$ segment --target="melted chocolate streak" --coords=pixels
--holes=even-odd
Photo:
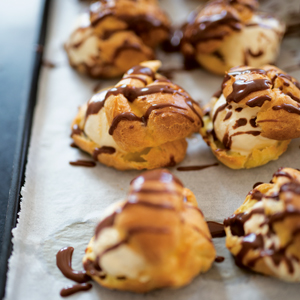
[[[209,228],[209,230],[211,234],[212,238],[217,238],[224,237],[226,236],[224,228],[224,225],[220,223],[212,221],[207,221],[207,224]]]
[[[185,29],[185,33],[184,37],[190,44],[196,45],[197,43],[207,41],[213,39],[221,40],[230,33],[226,31],[217,32],[219,33],[213,33],[214,29],[222,25],[226,25],[232,29],[236,31],[241,30],[240,20],[233,15],[229,11],[223,10],[220,14],[216,14],[211,16],[204,16],[201,18],[201,22],[194,22],[197,15],[198,14],[194,14],[187,25]]]
[[[73,247],[65,247],[58,251],[57,255],[56,256],[56,260],[57,266],[66,278],[70,279],[78,283],[84,283],[90,280],[90,278],[86,273],[85,271],[74,271],[72,268],[72,257],[74,249]]]
[[[81,284],[76,284],[72,286],[65,288],[62,289],[60,293],[60,294],[62,297],[66,297],[74,294],[81,291],[86,291],[92,288],[92,284],[88,283],[83,283]]]
[[[253,209],[250,213],[240,213],[232,216],[224,220],[224,224],[227,228],[229,225],[232,235],[241,237],[244,236],[241,249],[236,258],[236,263],[241,266],[244,258],[251,249],[260,249],[260,255],[255,259],[248,262],[246,266],[252,268],[259,259],[267,256],[272,258],[275,265],[278,266],[281,261],[285,261],[290,273],[294,273],[294,270],[291,258],[287,257],[285,253],[287,249],[294,241],[289,242],[282,248],[276,250],[273,245],[270,249],[264,250],[264,241],[261,234],[255,235],[257,234],[252,233],[246,236],[244,230],[244,224],[255,214],[266,214],[263,208]],[[253,198],[259,201],[263,198],[271,198],[275,200],[279,200],[279,194],[285,192],[291,192],[300,195],[300,185],[298,182],[292,181],[281,186],[279,192],[268,196],[255,189],[249,193]],[[286,210],[270,216],[266,216],[266,221],[260,225],[268,225],[269,229],[267,236],[274,232],[274,223],[281,221],[290,216],[300,216],[300,210],[293,208],[287,208]],[[293,180],[293,177],[280,169],[273,175],[276,177],[283,176]],[[293,235],[297,235],[300,231],[297,227],[294,233],[293,231]]]
[[[172,88],[167,84],[165,85],[154,85],[146,87],[141,88],[125,85],[113,88],[107,91],[101,92],[97,101],[89,103],[86,114],[86,118],[91,114],[97,114],[103,107],[106,101],[110,95],[117,95],[122,94],[129,102],[133,102],[137,98],[140,96],[144,96],[157,93],[178,94],[186,99],[186,103],[189,107],[197,116],[202,124],[202,119],[200,115],[193,106],[198,104],[187,95],[178,90]],[[164,103],[162,104],[154,104],[148,108],[145,114],[141,118],[132,113],[128,112],[121,113],[114,118],[111,125],[109,129],[109,134],[112,135],[114,131],[117,127],[120,122],[125,120],[128,121],[138,121],[144,123],[146,126],[151,112],[154,110],[160,109],[168,107],[173,107],[182,110],[187,110],[186,108],[169,103]],[[131,76],[134,74],[140,74],[149,76],[153,79],[156,77],[152,70],[146,67],[137,66],[130,69],[127,74]],[[195,122],[193,118],[183,113],[177,112],[186,118],[191,122]]]
[[[93,286],[90,284],[85,283],[90,280],[92,279],[87,275],[85,271],[74,271],[72,268],[72,257],[74,249],[73,247],[65,247],[58,251],[56,258],[57,267],[58,267],[65,277],[79,283],[66,288],[63,288],[60,293],[61,297],[66,297],[80,291],[84,291],[88,290]]]
[[[76,161],[72,161],[68,163],[71,165],[76,166],[91,167],[95,167],[96,165],[97,164],[93,161],[82,160],[78,160]]]
[[[218,163],[214,163],[214,164],[205,165],[193,166],[182,166],[177,168],[178,171],[196,171],[205,169],[211,167],[220,165]]]

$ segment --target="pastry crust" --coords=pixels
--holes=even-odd
[[[137,1],[125,0],[109,0],[107,1],[101,1],[91,4],[89,12],[81,16],[78,27],[74,31],[65,45],[65,49],[68,55],[70,65],[78,71],[92,77],[103,77],[107,78],[119,76],[131,67],[138,64],[143,61],[154,59],[155,55],[153,50],[156,46],[167,38],[170,30],[170,22],[167,16],[159,7],[157,1],[151,1],[141,0]]]
[[[238,265],[242,265],[255,271],[267,275],[274,276],[286,281],[299,282],[300,278],[300,194],[300,171],[290,168],[280,168],[273,176],[272,182],[268,184],[261,184],[256,187],[249,193],[241,207],[235,211],[234,215],[224,221],[226,236],[226,246],[236,258]]]
[[[250,168],[262,165],[272,160],[276,160],[281,154],[285,152],[291,139],[300,137],[300,85],[297,80],[278,68],[268,65],[259,69],[248,67],[239,67],[231,69],[225,76],[220,93],[213,97],[211,101],[205,108],[207,112],[203,119],[205,124],[200,131],[204,139],[211,148],[215,156],[223,163],[229,167],[234,169],[245,168]],[[238,141],[232,139],[239,134],[239,139],[245,134],[254,134],[263,141],[255,147],[249,142],[249,153],[241,153],[236,150]],[[239,144],[248,142],[245,140],[241,140]],[[220,105],[220,101],[224,101],[224,104]],[[242,148],[247,148],[244,144]],[[223,144],[227,141],[227,145]]]
[[[239,0],[235,1],[223,0],[214,0],[208,2],[203,8],[197,9],[191,13],[186,24],[183,29],[183,37],[181,45],[181,51],[188,60],[192,58],[205,68],[214,73],[222,75],[226,71],[233,67],[240,65],[249,65],[256,67],[269,63],[273,63],[278,55],[280,43],[285,30],[285,26],[275,18],[262,14],[257,11],[258,5],[258,1],[254,0]]]
[[[73,133],[72,137],[74,141],[80,148],[89,153],[98,161],[121,170],[130,169],[149,169],[172,166],[183,160],[186,152],[187,144],[185,138],[194,132],[197,132],[202,124],[202,111],[198,105],[183,89],[156,73],[156,71],[161,64],[157,61],[144,63],[129,70],[115,87],[107,91],[101,91],[94,95],[87,105],[81,107],[72,124]]]
[[[109,288],[137,292],[146,292],[157,288],[170,287],[176,288],[188,284],[199,272],[205,272],[211,267],[216,255],[209,230],[201,211],[197,206],[195,197],[191,191],[183,187],[182,183],[167,170],[155,170],[143,173],[132,181],[129,194],[126,201],[118,202],[111,207],[108,214],[97,226],[95,237],[91,239],[83,259],[83,265],[89,275],[101,285]],[[109,237],[118,236],[113,242]],[[127,261],[129,265],[128,268],[123,268]]]

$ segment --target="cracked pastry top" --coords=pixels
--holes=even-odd
[[[197,132],[202,124],[202,112],[198,104],[182,88],[163,77],[156,72],[160,65],[160,61],[149,61],[128,70],[122,79],[115,87],[101,91],[95,94],[86,105],[82,106],[72,124],[72,137],[76,145],[93,156],[95,160],[121,170],[130,169],[149,169],[173,166],[183,160],[186,152],[187,144],[185,138],[194,132]]]
[[[299,170],[288,168],[281,168],[274,174],[271,183],[264,183],[257,186],[249,193],[241,207],[235,211],[234,215],[224,220],[224,224],[226,233],[226,246],[234,256],[238,265],[241,265],[263,274],[274,276],[286,281],[300,282],[300,174]]]
[[[138,64],[143,61],[154,59],[155,57],[153,49],[160,43],[168,37],[170,29],[170,22],[167,16],[159,7],[157,1],[152,1],[140,0],[136,1],[128,0],[107,0],[105,1],[98,1],[90,5],[90,10],[79,18],[78,24],[65,45],[65,48],[68,55],[70,65],[80,72],[88,75],[92,77],[107,77],[105,78],[120,76],[131,67]]]
[[[204,119],[205,126],[200,130],[204,139],[211,148],[215,156],[223,163],[233,169],[257,167],[277,158],[286,150],[291,139],[300,137],[300,85],[298,81],[281,70],[273,66],[267,65],[260,69],[249,67],[241,67],[233,68],[226,74],[220,91],[215,94],[208,106],[206,115]]]
[[[195,60],[201,65],[210,71],[217,74],[223,74],[231,68],[240,65],[249,65],[255,67],[260,67],[261,65],[274,63],[278,54],[281,40],[285,30],[285,25],[274,17],[257,11],[258,3],[256,0],[214,0],[208,2],[202,9],[198,9],[191,13],[186,24],[183,28],[183,36],[181,49],[187,61],[191,60]]]
[[[209,230],[201,211],[197,206],[196,198],[192,192],[183,186],[179,179],[166,170],[159,169],[145,172],[133,180],[130,185],[130,190],[126,200],[112,204],[107,210],[95,231],[95,236],[91,239],[83,259],[83,264],[87,274],[101,285],[113,289],[126,290],[136,292],[146,292],[154,289],[166,287],[180,287],[187,284],[200,272],[205,272],[211,267],[216,255]]]

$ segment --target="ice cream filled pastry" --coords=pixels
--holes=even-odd
[[[241,265],[263,274],[274,276],[286,281],[300,282],[300,174],[299,170],[288,168],[280,168],[273,176],[271,183],[265,183],[257,185],[247,196],[242,206],[235,211],[234,215],[224,220],[224,224],[226,233],[226,246],[234,256],[238,265]]]
[[[88,75],[92,77],[104,77],[106,78],[120,76],[131,67],[144,61],[152,59],[155,57],[153,49],[168,37],[170,29],[170,22],[168,18],[158,5],[157,1],[152,1],[140,0],[136,1],[128,0],[108,0],[104,1],[98,1],[92,4],[89,11],[80,16],[76,28],[71,35],[65,45],[65,49],[68,55],[70,65],[80,72]]]
[[[300,137],[300,85],[298,81],[281,70],[273,66],[267,65],[260,69],[249,67],[239,67],[231,69],[225,76],[221,89],[213,97],[207,108],[204,120],[205,126],[200,130],[202,135],[216,157],[227,166],[234,169],[256,167],[265,164],[271,160],[276,160],[286,149],[291,139]]]
[[[194,194],[188,189],[183,186],[179,179],[166,170],[160,169],[144,172],[130,183],[130,190],[126,200],[115,203],[109,207],[95,230],[95,235],[88,245],[83,261],[86,272],[99,284],[108,288],[138,292],[146,292],[157,288],[170,287],[177,288],[187,284],[200,272],[205,272],[211,267],[216,255],[209,230],[202,213],[198,207]]]
[[[196,61],[201,65],[210,71],[217,74],[223,74],[231,68],[240,65],[248,65],[256,67],[266,64],[274,63],[278,54],[282,37],[285,31],[285,25],[274,17],[257,11],[258,5],[258,1],[254,0],[213,0],[208,2],[205,6],[192,12],[183,28],[183,36],[181,49],[187,61]]]
[[[184,159],[187,146],[185,138],[194,132],[197,132],[202,125],[202,111],[198,104],[182,88],[156,73],[160,65],[160,61],[147,61],[128,70],[120,82],[113,88],[101,91],[95,94],[86,105],[82,106],[72,124],[72,137],[77,146],[83,150],[90,153],[95,159],[104,164],[121,170],[130,169],[149,169],[173,166]]]

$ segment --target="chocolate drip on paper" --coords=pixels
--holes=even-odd
[[[86,273],[85,271],[74,271],[72,268],[72,257],[74,249],[73,247],[65,247],[58,251],[57,255],[56,256],[56,262],[57,266],[66,278],[70,279],[78,283],[84,283],[90,280],[90,278]]]
[[[211,234],[212,238],[217,238],[224,237],[226,236],[224,228],[224,225],[221,223],[216,222],[212,221],[207,221],[207,224],[209,228],[209,230]]]
[[[76,284],[72,286],[65,288],[62,289],[60,293],[60,294],[62,297],[66,297],[72,295],[81,291],[86,291],[92,288],[92,284],[88,283],[83,283],[81,284]]]
[[[222,256],[218,256],[215,258],[215,262],[217,263],[221,263],[226,259]]]
[[[205,169],[211,167],[220,165],[217,163],[213,163],[215,164],[204,165],[188,166],[181,166],[176,169],[179,171],[196,171]]]
[[[93,161],[83,160],[76,160],[78,161],[73,161],[69,162],[70,165],[75,166],[91,167],[95,167],[96,165],[97,164]]]

